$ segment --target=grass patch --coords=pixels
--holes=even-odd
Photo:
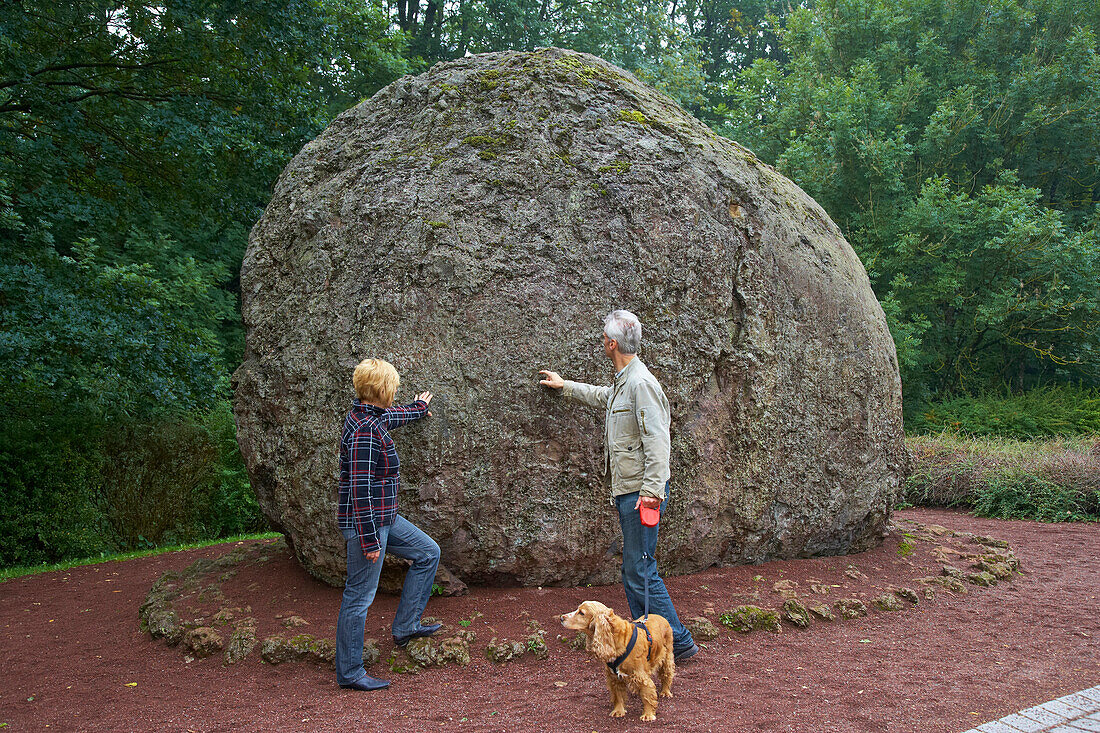
[[[1025,441],[1008,438],[966,438],[951,432],[935,436],[908,436],[907,444],[914,459],[911,473],[904,487],[902,499],[904,503],[919,506],[967,507],[977,516],[1045,521],[1100,521],[1100,435]]]
[[[133,559],[185,550],[197,549],[216,545],[233,543],[246,540],[269,539],[281,537],[282,533],[272,532],[244,534],[231,537],[194,543],[168,545],[161,547],[110,554],[106,553],[95,557],[29,566],[4,568],[0,570],[0,582],[23,576],[68,569],[74,567]]]

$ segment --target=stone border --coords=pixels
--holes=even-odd
[[[221,654],[225,665],[237,664],[258,649],[264,663],[275,665],[291,662],[308,662],[334,667],[335,642],[305,633],[275,634],[260,640],[256,632],[257,623],[250,606],[232,606],[218,582],[228,580],[237,573],[236,566],[246,562],[266,563],[276,553],[289,551],[285,541],[281,540],[236,548],[215,559],[199,559],[183,570],[165,572],[152,586],[139,610],[140,628],[155,639],[162,639],[170,647],[179,647],[188,662]],[[445,627],[433,637],[414,639],[405,648],[395,647],[385,662],[392,673],[416,674],[427,668],[450,664],[469,665],[471,644],[477,635],[470,629],[460,629],[450,634]],[[508,662],[528,656],[544,661],[549,655],[544,632],[534,620],[527,622],[531,634],[520,641],[491,639],[485,650],[485,656],[495,662]],[[178,599],[192,594],[200,601],[215,601],[222,607],[209,618],[181,619],[174,605]],[[364,645],[364,666],[370,667],[382,658],[378,641],[367,638]],[[294,614],[284,617],[276,616],[288,630],[295,630],[310,623]],[[449,594],[465,593],[465,586],[454,585]],[[425,623],[440,621],[426,616]]]

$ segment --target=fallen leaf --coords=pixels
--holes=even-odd
[[[135,687],[139,684],[135,682],[129,682],[124,684],[126,685],[125,686],[131,687]]]
[[[554,684],[557,687],[562,688],[560,687],[564,687],[568,684],[567,683],[563,681],[555,681]]]

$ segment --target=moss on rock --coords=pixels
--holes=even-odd
[[[767,609],[752,605],[742,605],[720,615],[719,619],[721,623],[739,632],[746,633],[756,630],[763,630],[777,632],[781,631],[779,611]]]
[[[800,628],[806,628],[810,626],[811,618],[808,608],[803,603],[791,597],[784,601],[782,615],[783,619]]]
[[[897,596],[891,593],[884,593],[872,599],[872,605],[880,611],[891,612],[901,610],[902,606]]]

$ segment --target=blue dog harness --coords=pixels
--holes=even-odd
[[[647,639],[648,646],[647,651],[647,661],[651,662],[652,642],[652,637],[645,623],[634,621],[630,640],[624,652],[614,660],[606,663],[610,671],[617,676],[621,676],[620,668],[632,651],[637,641],[639,627],[645,632]]]

